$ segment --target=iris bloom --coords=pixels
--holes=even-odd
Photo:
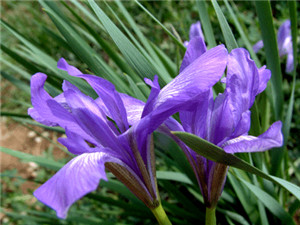
[[[286,20],[279,28],[277,35],[278,47],[279,52],[279,56],[282,57],[287,54],[286,72],[290,72],[293,71],[293,53],[292,40],[291,33],[290,20]],[[253,47],[254,52],[258,52],[263,46],[263,41],[261,40],[257,42]]]
[[[182,126],[178,123],[170,129],[192,133],[224,149],[225,152],[230,154],[237,153],[265,151],[272,148],[281,146],[283,139],[281,131],[282,122],[278,121],[272,124],[266,132],[257,137],[247,135],[251,125],[250,116],[251,114],[250,109],[254,102],[255,96],[262,92],[266,87],[271,75],[270,71],[264,67],[257,68],[254,61],[250,59],[248,51],[242,48],[231,50],[231,52],[228,56],[227,71],[227,77],[222,81],[226,82],[226,87],[225,91],[214,98],[212,89],[202,93],[190,109],[179,111]],[[224,186],[228,166],[208,160],[190,149],[173,136],[183,149],[193,169],[198,181],[207,208],[215,208]],[[201,38],[194,38],[189,44],[180,70],[183,71],[198,57],[205,53],[206,49],[203,46]]]
[[[200,21],[196,21],[198,22],[192,24],[189,31],[189,39],[191,40],[197,37],[199,37],[203,39],[204,41],[204,36],[202,30]],[[184,44],[185,47],[187,47],[189,43],[189,41],[185,41]]]
[[[96,189],[100,180],[107,180],[105,168],[109,170],[152,210],[159,206],[159,199],[155,175],[155,163],[151,133],[165,121],[170,126],[176,122],[172,119],[167,118],[179,110],[186,108],[196,100],[201,93],[206,92],[219,80],[225,69],[227,61],[227,50],[221,45],[208,51],[199,57],[182,71],[179,75],[160,91],[157,75],[153,81],[145,79],[146,83],[152,87],[147,103],[141,101],[116,91],[114,85],[100,77],[84,74],[74,67],[69,65],[63,58],[58,63],[58,68],[67,71],[69,75],[82,78],[90,84],[99,97],[95,100],[84,94],[71,83],[64,81],[63,86],[63,93],[53,98],[43,89],[47,76],[41,73],[34,74],[31,80],[32,108],[28,110],[29,115],[39,122],[48,126],[59,126],[65,129],[67,138],[59,138],[59,142],[68,148],[76,157],[69,162],[50,179],[34,192],[36,198],[56,211],[59,218],[66,218],[68,209],[71,205],[86,194]]]

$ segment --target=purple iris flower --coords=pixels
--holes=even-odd
[[[248,51],[242,48],[238,48],[231,51],[228,57],[226,82],[226,87],[225,91],[214,98],[212,89],[202,93],[192,107],[187,110],[183,110],[179,111],[182,126],[178,123],[172,125],[169,129],[173,130],[189,132],[198,136],[224,149],[225,152],[231,154],[235,153],[254,152],[264,151],[272,148],[281,146],[283,142],[281,130],[282,122],[278,121],[272,124],[269,129],[258,137],[248,135],[251,123],[250,116],[251,114],[250,109],[255,100],[255,96],[262,92],[266,88],[267,83],[271,76],[271,72],[264,66],[261,68],[257,68],[254,61],[250,57]],[[228,166],[211,161],[199,155],[190,149],[170,133],[169,134],[182,147],[195,173],[207,207],[211,209],[215,207],[222,192],[226,177]],[[194,38],[189,44],[180,69],[182,71],[200,55],[205,53],[206,49],[203,46],[203,40],[200,38]],[[168,128],[163,131],[168,133]]]
[[[202,30],[200,21],[196,21],[198,22],[192,24],[190,28],[189,35],[189,40],[191,40],[197,37],[199,37],[203,39],[204,41],[204,36]],[[184,44],[185,47],[187,47],[189,43],[189,41],[185,41]]]
[[[287,55],[287,61],[286,68],[286,72],[290,72],[293,71],[293,59],[294,61],[293,53],[292,40],[291,33],[290,20],[286,20],[279,28],[277,35],[278,47],[280,57],[282,57],[285,55]],[[263,41],[261,40],[257,42],[253,47],[254,52],[257,53],[263,46]]]
[[[59,138],[59,142],[68,148],[76,157],[69,162],[50,179],[34,192],[36,198],[56,211],[58,217],[65,218],[69,208],[73,203],[88,193],[96,189],[100,180],[107,180],[105,168],[109,170],[122,182],[141,200],[151,209],[157,207],[159,203],[155,174],[155,165],[152,138],[151,133],[165,122],[169,126],[176,125],[176,121],[169,117],[180,110],[187,109],[198,99],[199,95],[208,91],[220,78],[224,72],[227,62],[228,53],[224,46],[220,45],[204,53],[185,68],[180,74],[161,90],[156,75],[153,80],[145,79],[146,83],[152,87],[150,95],[146,103],[116,91],[114,85],[106,80],[96,76],[85,74],[67,63],[63,58],[58,61],[58,68],[67,71],[69,75],[81,78],[88,82],[99,96],[96,100],[86,95],[66,80],[63,84],[63,93],[53,98],[43,89],[47,76],[41,72],[32,76],[31,85],[32,102],[33,108],[28,109],[28,114],[37,121],[48,126],[59,126],[65,129],[67,138]]]

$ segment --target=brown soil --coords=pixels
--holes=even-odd
[[[42,155],[43,153],[51,144],[48,140],[42,138],[29,129],[18,123],[15,123],[11,121],[7,122],[2,117],[1,122],[0,145],[7,148],[34,155]],[[18,171],[18,175],[26,179],[34,179],[39,168],[35,164],[28,162],[23,162],[19,159],[10,155],[0,152],[0,171],[11,170],[16,168]],[[48,135],[49,138],[56,142],[58,136],[54,133],[48,132],[43,130],[42,128],[34,127],[34,130],[40,132],[44,135]],[[27,181],[22,185],[22,189],[23,193],[27,193],[27,189],[35,189],[38,185],[33,182]],[[67,156],[60,148],[55,147],[53,151],[54,158],[58,159]],[[3,191],[5,191],[5,183]]]

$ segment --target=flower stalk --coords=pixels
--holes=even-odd
[[[161,204],[159,204],[157,208],[151,209],[152,212],[156,218],[159,224],[160,225],[170,225],[172,224],[168,218],[168,217],[165,212]]]
[[[216,219],[215,212],[216,208],[214,207],[212,208],[206,208],[206,212],[205,225],[216,225]]]

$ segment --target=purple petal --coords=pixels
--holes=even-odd
[[[85,79],[93,88],[102,100],[109,112],[113,119],[117,124],[122,133],[123,132],[128,129],[129,125],[127,120],[126,111],[120,96],[118,92],[115,89],[114,85],[108,81],[102,78],[96,76],[83,74],[78,70],[74,67],[69,65],[62,57],[58,63],[58,68],[67,71],[70,75],[79,77]]]
[[[257,68],[254,61],[251,59],[247,50],[240,48],[231,51],[228,59],[227,76],[227,82],[226,90],[229,96],[229,100],[228,104],[233,114],[234,124],[236,126],[239,120],[242,113],[250,109],[254,102],[255,96],[264,90],[270,77],[270,71],[263,67],[260,69]]]
[[[193,38],[199,37],[203,39],[201,40],[204,40],[204,36],[201,28],[201,24],[199,20],[198,22],[192,24],[190,28],[189,35],[190,40],[195,39]]]
[[[253,50],[256,54],[264,45],[262,40],[258,41],[253,47]]]
[[[116,136],[108,124],[106,118],[104,114],[92,98],[81,93],[77,93],[71,90],[65,92],[65,96],[68,103],[77,122],[82,129],[97,141],[97,144],[105,147],[109,147],[113,149],[119,149],[120,147],[116,138]],[[119,151],[121,152],[121,148]]]
[[[96,152],[94,153],[88,153],[80,155],[73,159],[68,163],[51,178],[34,192],[34,195],[38,200],[52,208],[57,212],[57,216],[61,218],[66,218],[68,209],[73,203],[81,198],[88,193],[97,189],[100,179],[107,180],[104,164],[107,162],[120,162],[116,159],[103,152]]]
[[[288,73],[292,72],[294,68],[294,59],[293,52],[289,53],[287,56],[286,71]]]
[[[87,140],[92,142],[92,138],[83,131],[77,124],[72,115],[68,110],[70,110],[66,104],[64,95],[62,94],[58,96],[53,99],[44,89],[44,84],[47,78],[46,74],[38,73],[33,75],[31,79],[31,96],[32,104],[34,108],[29,108],[28,113],[32,118],[41,123],[50,126],[60,126],[65,129],[67,128],[74,133],[79,133]],[[55,109],[52,109],[48,104],[49,100],[54,102]]]
[[[151,91],[146,103],[146,104],[143,110],[142,117],[146,116],[148,114],[153,111],[153,106],[154,108],[155,101],[160,91],[160,87],[158,81],[158,77],[159,76],[155,75],[153,81],[147,78],[145,78],[145,83],[149,85],[151,87]]]
[[[291,35],[290,20],[286,20],[279,28],[277,35],[277,36],[279,55],[282,56],[289,53],[289,49],[291,49],[292,42]]]
[[[159,94],[154,108],[155,110],[164,108],[166,110],[177,106],[181,106],[191,100],[192,100],[200,94],[209,90],[221,77],[225,69],[227,62],[227,58],[228,54],[226,49],[224,45],[220,45],[209,50],[203,54],[187,67],[186,66],[185,70],[163,88]]]
[[[180,111],[180,119],[183,127],[185,131],[196,135],[202,138],[206,138],[209,125],[208,123],[209,119],[208,110],[209,104],[211,104],[211,100],[213,100],[212,91],[209,91],[204,93],[199,96],[199,100],[193,105],[193,109],[192,109],[188,111]]]
[[[246,135],[248,136],[241,136],[234,139],[228,141],[224,143],[222,147],[224,148],[225,152],[230,153],[254,152],[264,151],[275,147],[279,147],[282,146],[283,142],[283,137],[281,131],[282,124],[281,121],[276,121],[278,122],[273,123],[267,131],[261,135],[257,137]]]
[[[187,47],[180,69],[180,73],[190,64],[196,59],[202,55],[207,50],[204,41],[201,37],[196,37],[190,41]]]
[[[66,131],[67,138],[58,138],[58,142],[65,146],[72,154],[79,155],[85,153],[93,152],[97,151],[97,148],[91,148],[83,138],[79,135],[69,131],[67,128]]]
[[[124,106],[126,110],[127,118],[129,125],[131,125],[131,126],[136,123],[141,119],[143,110],[145,105],[145,103],[144,102],[140,100],[127,95],[127,94],[120,93],[120,96],[123,102]]]
[[[210,121],[210,126],[208,129],[208,133],[207,140],[217,145],[221,142],[226,138],[231,136],[234,131],[235,125],[234,123],[235,119],[230,107],[229,103],[228,105],[229,100],[229,96],[226,90],[225,89],[225,93],[219,94],[216,98],[213,106],[212,109]]]

